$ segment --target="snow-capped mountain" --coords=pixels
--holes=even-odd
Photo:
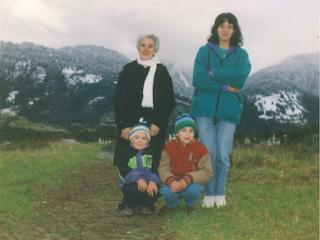
[[[279,64],[263,69],[249,77],[242,92],[244,96],[244,108],[239,128],[247,132],[253,132],[253,129],[263,129],[278,128],[282,129],[289,128],[290,124],[302,126],[308,124],[318,124],[319,120],[319,52],[314,53],[299,55],[289,57]]]
[[[171,76],[173,81],[174,87],[174,91],[182,97],[188,99],[188,103],[191,99],[193,94],[192,77],[192,69],[188,69],[180,68],[176,66],[169,64],[167,65],[166,65]]]
[[[31,121],[45,123],[53,123],[68,127],[73,125],[98,126],[102,124],[114,124],[114,120],[112,99],[119,73],[130,60],[123,55],[112,50],[97,46],[86,46],[66,47],[59,49],[48,48],[30,43],[17,44],[1,42],[0,108],[1,112],[10,112],[26,117]],[[185,71],[170,65],[168,69],[173,78],[174,88],[177,93],[177,100],[182,108],[189,108],[191,78]]]
[[[115,51],[99,46],[79,46],[54,49],[29,43],[18,44],[1,42],[0,87],[0,111],[5,112],[11,112],[25,117],[30,121],[38,123],[55,124],[65,127],[93,128],[103,125],[114,126],[114,117],[112,100],[118,77],[122,67],[130,61],[127,57]],[[318,123],[319,119],[319,53],[291,56],[281,63],[262,70],[249,77],[243,90],[244,107],[239,129],[248,133],[264,131],[290,124],[306,125],[312,123]],[[170,119],[171,127],[179,110],[190,112],[190,100],[193,94],[192,79],[192,69],[185,69],[172,65],[164,63],[172,77],[177,104]]]
[[[260,119],[269,120],[274,120],[277,122],[283,123],[306,124],[308,120],[304,118],[304,113],[310,112],[304,108],[298,98],[300,97],[300,93],[280,91],[278,94],[273,93],[268,96],[264,96],[259,94],[254,96],[248,97],[249,101],[255,103],[253,104],[257,107],[257,111],[263,113],[257,117]]]
[[[117,52],[112,50],[97,46],[86,46],[66,47],[58,49],[54,49],[29,43],[18,44],[1,42],[0,109],[7,112],[10,111],[21,116],[25,116],[31,121],[49,124],[54,123],[66,127],[74,125],[96,126],[100,124],[100,119],[105,115],[113,111],[112,102],[113,94],[115,87],[114,83],[117,79],[120,72],[125,64],[129,62],[128,58]]]

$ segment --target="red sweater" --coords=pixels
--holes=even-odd
[[[169,186],[174,180],[179,181],[183,179],[188,183],[186,184],[195,183],[206,184],[213,177],[213,173],[210,155],[204,145],[194,139],[188,144],[184,147],[177,138],[176,140],[173,140],[166,145],[162,153],[160,163],[158,170],[161,181],[165,184]]]

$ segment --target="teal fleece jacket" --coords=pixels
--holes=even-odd
[[[239,46],[230,48],[228,52],[223,59],[220,58],[215,45],[211,43],[208,43],[199,49],[194,63],[193,80],[193,85],[195,88],[192,100],[190,115],[213,118],[238,124],[240,120],[242,109],[243,99],[240,91],[237,93],[227,91],[227,85],[239,89],[243,88],[246,80],[249,75],[251,68],[247,52]],[[209,75],[209,71],[211,71],[211,75]]]

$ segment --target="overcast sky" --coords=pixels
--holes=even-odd
[[[171,61],[180,66],[192,68],[195,56],[200,46],[205,44],[216,16],[223,12],[231,12],[237,17],[244,39],[244,44],[243,48],[247,50],[252,66],[252,73],[269,66],[276,64],[291,55],[314,52],[319,50],[319,0],[1,0],[1,40],[17,43],[30,42],[48,47],[58,48],[66,46],[85,45],[98,45],[118,51],[133,60],[137,58],[136,39],[140,33],[153,32],[160,38],[160,50],[157,56],[164,62]]]

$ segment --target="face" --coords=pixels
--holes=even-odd
[[[221,44],[221,42],[226,43],[230,43],[231,38],[233,34],[235,31],[233,27],[233,24],[231,24],[227,21],[226,21],[218,27],[217,31],[219,38]]]
[[[140,43],[140,46],[138,50],[140,55],[140,59],[144,61],[151,60],[156,53],[155,48],[155,43],[153,39],[149,38],[143,38]]]
[[[140,132],[132,138],[131,142],[134,148],[138,150],[142,150],[143,149],[147,146],[148,142],[148,140],[147,136],[145,132]]]
[[[183,145],[184,146],[191,142],[193,140],[194,136],[194,129],[191,127],[186,127],[182,129],[175,135],[179,138],[179,140]]]

